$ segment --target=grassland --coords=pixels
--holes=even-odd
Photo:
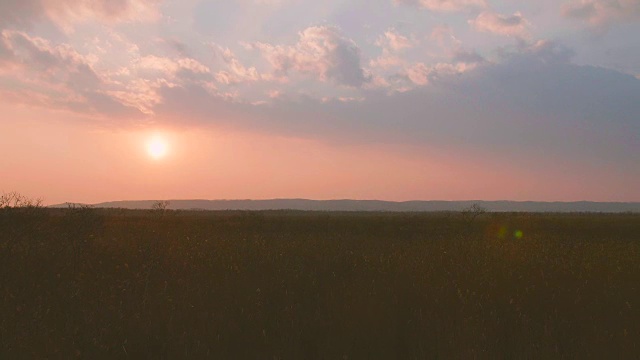
[[[78,209],[6,209],[0,212],[0,359],[63,358],[165,358],[282,359],[445,358],[468,359],[640,358],[640,214],[486,214],[471,222],[454,213],[181,212],[163,212]]]

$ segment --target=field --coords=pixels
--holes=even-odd
[[[264,212],[179,212],[78,209],[6,209],[0,212],[0,359],[65,358],[109,358],[336,359],[390,358],[407,359],[442,358],[469,359],[640,358],[640,214],[545,214],[487,213],[471,221],[456,213],[333,213],[276,211]]]

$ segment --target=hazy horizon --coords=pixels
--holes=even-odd
[[[0,192],[16,191],[47,203],[96,203],[126,199],[378,199],[391,202],[423,199],[466,200],[640,202],[640,36],[640,1],[632,0],[499,1],[495,0],[331,0],[320,2],[305,0],[117,0],[3,0],[0,5]]]
[[[477,205],[490,212],[520,212],[585,213],[640,213],[640,202],[573,202],[489,201],[477,200],[455,201],[440,201],[436,200],[426,201],[417,200],[400,202],[377,200],[332,199],[326,200],[296,199],[165,199],[167,200],[133,200],[115,201],[92,204],[82,204],[97,208],[113,209],[152,209],[161,201],[166,209],[173,210],[198,210],[219,211],[234,210],[251,211],[285,210],[304,211],[328,211],[347,212],[358,211],[389,212],[437,212],[448,211],[459,212]],[[54,208],[64,208],[80,205],[72,203],[63,203],[48,205]]]
[[[123,199],[116,199],[94,202],[96,203],[75,203],[71,201],[66,201],[61,203],[55,204],[44,203],[45,206],[67,204],[100,204],[124,202],[143,202],[166,201],[258,201],[283,201],[295,200],[321,202],[332,201],[381,202],[398,203],[421,202],[504,202],[526,203],[528,202],[543,203],[578,203],[582,202],[589,203],[640,203],[639,201],[599,201],[583,200],[567,201],[545,200],[521,200],[499,199],[464,199],[458,200],[436,199],[421,199],[399,200],[391,200],[372,198],[331,198],[321,199],[294,197],[285,197],[281,198],[187,198],[159,198],[155,199],[145,198]]]

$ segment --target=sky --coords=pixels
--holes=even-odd
[[[273,198],[427,200],[640,201],[640,0],[324,0],[1,0],[0,5],[0,192],[16,191],[51,204],[64,202],[93,203],[115,200],[156,199],[268,199]]]

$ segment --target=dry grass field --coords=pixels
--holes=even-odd
[[[83,209],[5,209],[0,212],[0,359],[139,358],[302,359],[411,359],[640,358],[640,215],[487,213],[470,222],[459,213],[379,213],[136,211]]]

